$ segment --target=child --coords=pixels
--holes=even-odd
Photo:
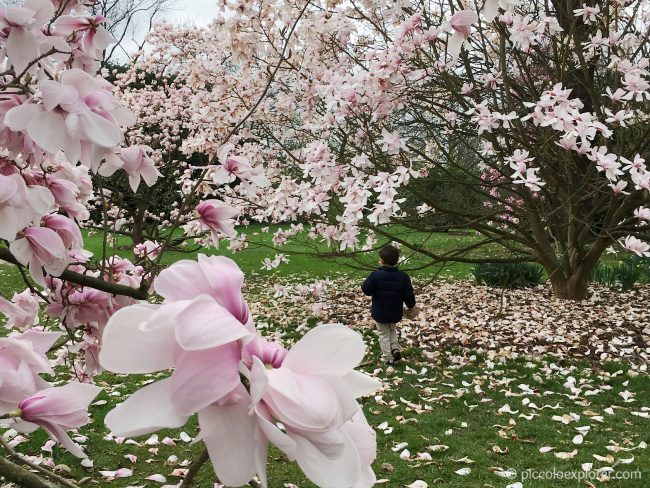
[[[403,317],[403,303],[412,312],[416,304],[414,292],[409,276],[404,272],[398,270],[396,266],[399,259],[399,251],[395,246],[387,245],[379,250],[381,268],[371,273],[366,279],[361,287],[364,294],[372,297],[371,315],[376,323],[382,355],[382,359],[388,366],[401,359],[400,349],[397,337],[396,325]]]

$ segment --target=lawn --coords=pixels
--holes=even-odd
[[[374,468],[382,487],[426,486],[471,487],[514,487],[535,488],[593,486],[641,488],[649,485],[650,461],[647,450],[650,395],[650,378],[627,361],[596,363],[566,353],[566,357],[531,355],[490,356],[485,350],[456,344],[431,352],[421,334],[425,328],[441,328],[441,319],[429,315],[415,330],[403,329],[406,358],[393,369],[380,364],[375,334],[365,321],[367,306],[353,288],[366,271],[347,269],[338,261],[324,261],[286,249],[290,262],[273,271],[260,270],[262,259],[276,254],[267,247],[271,236],[254,229],[250,233],[263,244],[232,255],[247,275],[246,295],[261,332],[290,344],[320,321],[339,320],[360,330],[370,350],[361,369],[381,379],[384,389],[361,401],[365,414],[377,433],[378,455]],[[179,484],[191,460],[202,450],[201,445],[188,442],[198,434],[195,417],[183,428],[134,439],[116,439],[108,435],[102,420],[109,409],[142,386],[169,374],[134,376],[102,374],[95,381],[105,389],[91,407],[92,423],[82,428],[74,438],[83,445],[93,463],[85,465],[59,447],[50,445],[43,430],[23,437],[8,429],[3,436],[20,452],[55,467],[58,473],[78,479],[91,476],[100,486],[127,487],[136,486],[155,487],[165,483],[145,479],[154,474],[164,475],[167,485]],[[307,296],[274,297],[273,285],[312,281],[328,276],[335,279],[323,301],[333,306],[321,312]],[[277,449],[269,453],[269,487],[313,488],[294,463],[287,462]],[[0,292],[5,296],[23,288],[15,268],[0,265]],[[432,247],[450,249],[458,239],[469,240],[474,237],[437,234],[431,241]],[[195,487],[213,487],[214,474],[208,464],[200,470]],[[441,273],[445,278],[468,277],[468,266],[445,266]],[[478,308],[484,307],[489,322],[499,320],[492,308],[486,308],[485,300],[472,292]],[[101,256],[101,241],[96,236],[86,236],[88,249]],[[126,467],[128,477],[112,479],[105,474]],[[574,477],[590,475],[589,482],[557,478],[565,472]],[[460,314],[459,324],[450,326],[450,337],[465,328]],[[430,272],[415,273],[416,282],[426,282]],[[193,257],[178,253],[166,257],[169,261]],[[129,250],[121,250],[122,256],[133,257]],[[224,248],[216,252],[231,256]],[[369,266],[375,257],[367,256]]]

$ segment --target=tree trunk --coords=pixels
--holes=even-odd
[[[550,279],[555,297],[562,299],[573,300],[583,300],[589,297],[589,285],[587,277],[584,273],[579,272],[566,277],[560,273],[555,273]]]

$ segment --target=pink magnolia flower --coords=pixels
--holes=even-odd
[[[109,371],[124,373],[151,372],[174,368],[172,376],[141,389],[107,415],[106,422],[113,432],[125,435],[136,435],[157,430],[162,427],[178,427],[184,424],[188,416],[229,395],[240,383],[239,375],[240,349],[237,342],[252,334],[243,321],[248,318],[248,308],[241,297],[243,275],[233,262],[227,258],[202,256],[201,262],[192,267],[190,261],[179,261],[162,272],[155,282],[155,290],[166,299],[162,306],[139,304],[122,308],[110,318],[103,332],[103,344],[99,357],[101,365]]]
[[[80,427],[88,422],[88,406],[101,390],[98,386],[83,383],[72,382],[63,386],[44,389],[21,401],[18,407],[20,411],[20,417],[23,421],[43,427],[53,439],[57,440],[70,452],[76,456],[83,458],[87,457],[80,447],[72,441],[65,431]],[[16,431],[21,428],[20,424],[16,424]]]
[[[54,230],[62,240],[67,249],[74,249],[83,248],[83,239],[78,225],[70,219],[60,214],[50,214],[42,218],[42,223],[44,227]]]
[[[146,242],[136,244],[134,248],[134,254],[139,257],[148,259],[154,261],[160,252],[161,248],[161,244],[156,241],[147,240]]]
[[[254,328],[247,304],[241,291],[244,280],[244,275],[235,262],[228,258],[221,256],[207,256],[199,253],[197,261],[181,260],[161,272],[154,282],[154,287],[157,293],[165,298],[165,303],[192,299],[202,294],[210,296],[249,329],[249,331],[254,332]]]
[[[486,19],[490,21],[494,19],[498,15],[498,11],[499,7],[500,7],[507,11],[512,8],[518,4],[520,0],[486,0],[484,7],[484,14]]]
[[[41,217],[51,210],[55,202],[52,194],[47,188],[37,185],[27,186],[20,175],[15,173],[8,176],[0,174],[0,239],[5,239],[11,241],[15,240],[17,233],[35,221],[39,221]]]
[[[359,334],[340,324],[329,324],[316,327],[303,336],[281,360],[276,353],[277,345],[270,346],[270,355],[262,347],[262,354],[253,354],[253,364],[250,375],[252,407],[259,427],[268,441],[280,448],[290,460],[296,460],[307,477],[318,486],[348,486],[369,487],[374,484],[375,478],[370,466],[375,457],[376,444],[374,431],[367,424],[355,399],[375,391],[380,385],[378,381],[354,370],[365,354],[365,346]],[[212,459],[217,459],[224,449],[222,445],[206,443]],[[279,429],[273,419],[283,424],[284,432]]]
[[[80,160],[85,164],[94,168],[100,163],[93,156],[93,151],[116,146],[123,139],[120,127],[134,123],[133,114],[119,105],[101,80],[95,78],[80,69],[75,68],[64,71],[59,81],[45,80],[40,83],[42,103],[27,102],[10,109],[6,114],[4,121],[7,127],[14,131],[25,131],[33,141],[50,154],[55,154],[63,150],[69,162],[75,163]]]
[[[120,157],[123,162],[122,168],[126,171],[129,176],[129,181],[131,189],[136,192],[142,178],[149,187],[153,186],[161,174],[156,168],[153,160],[149,155],[152,150],[149,146],[139,145],[120,149]]]
[[[231,156],[230,154],[235,147],[233,144],[225,144],[218,150],[217,155],[219,161],[221,165],[214,171],[212,178],[215,183],[220,185],[234,182],[238,178],[243,181],[250,181],[260,187],[265,187],[269,185],[269,181],[264,174],[262,168],[253,168],[249,160],[242,156]]]
[[[5,46],[6,54],[17,75],[23,72],[30,62],[39,56],[40,51],[37,33],[44,23],[49,20],[55,10],[49,0],[25,0],[22,6],[8,7],[0,11],[0,25],[6,33],[6,42]]]
[[[0,312],[4,314],[8,319],[4,326],[7,328],[17,328],[21,330],[25,330],[34,325],[38,324],[39,320],[38,314],[39,310],[39,299],[28,289],[19,294],[14,292],[11,302],[0,296]]]
[[[231,237],[236,235],[235,224],[234,218],[239,214],[238,210],[223,203],[217,200],[206,200],[201,202],[197,205],[196,210],[199,216],[199,221],[204,225],[209,228],[214,242],[218,243],[220,238],[219,233]]]
[[[40,377],[38,373],[55,374],[46,356],[46,354],[56,340],[64,334],[57,332],[48,332],[30,329],[22,333],[0,338],[0,414],[4,414],[16,409],[20,401],[39,390],[49,387],[48,383]]]
[[[45,286],[43,271],[53,276],[60,276],[68,265],[66,247],[60,236],[54,230],[44,227],[29,227],[23,231],[23,237],[15,241],[10,244],[10,250],[17,260],[22,264],[29,267],[31,277],[41,286]]]
[[[634,212],[634,216],[641,221],[650,222],[650,208],[644,207],[642,206],[637,208]]]
[[[627,236],[621,243],[623,248],[632,252],[641,257],[646,257],[650,256],[650,245],[633,236]]]
[[[100,59],[102,51],[116,40],[112,34],[104,28],[101,24],[105,22],[106,18],[102,16],[84,17],[69,15],[63,15],[56,20],[54,26],[57,34],[68,36],[74,33],[84,33],[81,45],[86,54],[96,59]]]
[[[382,150],[386,151],[389,154],[393,155],[398,154],[401,150],[406,148],[406,144],[404,140],[400,136],[399,131],[390,132],[386,129],[382,129],[382,138],[377,142],[382,143]]]
[[[456,60],[464,43],[469,39],[471,32],[471,25],[475,24],[478,20],[478,16],[474,11],[468,10],[460,10],[454,14],[450,20],[450,25],[453,31],[448,43],[448,52],[454,62]]]
[[[79,220],[87,220],[89,217],[89,212],[85,205],[80,202],[81,191],[73,181],[59,177],[48,175],[47,179],[48,187],[54,197],[56,204],[64,210],[69,215]]]

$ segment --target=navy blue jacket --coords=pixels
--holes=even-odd
[[[415,307],[415,296],[411,281],[408,275],[395,267],[383,266],[367,277],[361,287],[364,294],[372,297],[371,315],[374,320],[380,323],[397,323],[403,318],[403,303],[409,308]]]

